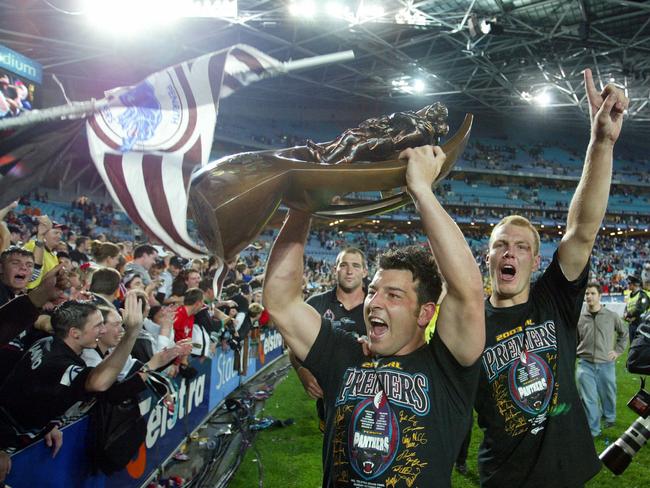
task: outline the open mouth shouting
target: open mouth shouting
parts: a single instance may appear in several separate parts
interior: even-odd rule
[[[499,280],[506,282],[513,282],[515,279],[517,271],[514,265],[510,264],[505,264],[500,267],[499,272]]]
[[[387,334],[388,330],[388,326],[386,322],[381,318],[374,315],[369,315],[368,320],[370,324],[370,332],[369,330],[370,340],[373,341],[380,340],[383,336]]]
[[[13,284],[15,288],[22,288],[26,287],[29,281],[30,276],[26,274],[19,273],[14,275],[12,280],[11,281]]]

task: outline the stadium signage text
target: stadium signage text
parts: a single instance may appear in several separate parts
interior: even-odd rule
[[[25,78],[40,84],[42,81],[42,67],[39,63],[24,56],[4,46],[0,45],[0,68],[2,68],[16,74],[21,77]]]
[[[168,409],[162,404],[158,404],[149,415],[147,424],[146,447],[150,448],[171,429],[173,429],[178,419],[181,419],[191,413],[192,409],[199,406],[203,401],[205,391],[206,375],[202,374],[190,382],[188,387],[186,387],[186,382],[182,381],[175,400],[174,409],[174,413],[169,413]]]
[[[272,351],[277,348],[281,348],[283,344],[282,337],[277,331],[273,331],[266,334],[263,342],[263,346],[264,354],[267,355]]]
[[[216,388],[218,390],[222,389],[226,383],[239,374],[234,367],[234,354],[222,354],[217,356],[217,368],[218,378]]]

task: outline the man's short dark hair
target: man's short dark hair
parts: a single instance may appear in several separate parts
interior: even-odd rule
[[[183,299],[183,305],[189,306],[197,303],[198,302],[203,300],[203,291],[198,288],[189,288],[185,293]]]
[[[237,285],[233,283],[226,286],[223,291],[224,295],[229,299],[240,293],[240,289],[238,285]]]
[[[177,256],[172,256],[169,262],[169,266],[172,266],[179,269],[183,269],[187,262],[184,258]]]
[[[68,252],[62,251],[57,251],[56,255],[58,259],[59,258],[65,258],[70,259],[70,256]]]
[[[365,254],[361,249],[354,247],[346,247],[338,253],[335,261],[335,265],[337,266],[345,254],[356,254],[360,256],[362,261],[362,265],[364,269],[367,269],[367,262]]]
[[[427,249],[417,246],[408,246],[406,247],[392,249],[380,255],[378,262],[380,268],[386,270],[406,270],[411,272],[413,276],[413,281],[417,280],[418,284],[416,288],[418,299],[418,306],[431,301],[436,303],[440,296],[442,289],[442,281],[438,271],[438,267],[431,253]]]
[[[204,278],[200,281],[199,285],[199,289],[200,289],[205,292],[209,291],[209,290],[213,289],[213,280],[210,278]]]
[[[56,308],[53,312],[51,318],[51,324],[53,328],[55,336],[64,339],[68,336],[70,329],[74,327],[83,329],[86,323],[88,316],[99,309],[95,303],[87,301],[68,300]]]
[[[76,245],[78,246],[83,245],[83,243],[90,241],[90,238],[87,236],[79,236],[76,241]]]
[[[120,273],[113,268],[106,267],[99,269],[93,273],[90,286],[90,292],[106,295],[111,295],[115,293],[119,287],[121,279]]]
[[[159,252],[152,246],[147,244],[143,244],[138,246],[134,249],[133,257],[134,259],[138,259],[146,254],[148,255],[153,254]]]
[[[6,261],[10,256],[14,255],[18,255],[27,257],[31,257],[33,260],[33,252],[25,249],[18,246],[11,246],[6,249],[0,254],[0,263],[4,265]]]
[[[602,293],[602,289],[600,284],[596,282],[589,282],[586,288],[594,288],[596,289],[598,294],[601,295]]]

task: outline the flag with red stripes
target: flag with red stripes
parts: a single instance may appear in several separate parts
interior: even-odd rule
[[[219,100],[228,96],[237,89],[253,82],[282,72],[282,63],[249,46],[236,45],[225,50],[205,55],[151,75],[134,87],[115,90],[108,95],[108,105],[87,119],[86,128],[90,154],[110,193],[134,222],[147,233],[181,256],[198,258],[209,253],[187,233],[186,219],[190,176],[194,169],[208,163],[216,122]]]

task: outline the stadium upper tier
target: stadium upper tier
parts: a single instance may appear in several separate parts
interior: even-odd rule
[[[556,179],[577,180],[580,176],[587,141],[576,141],[567,134],[552,141],[540,143],[536,133],[523,133],[520,140],[489,137],[483,137],[473,134],[464,153],[456,164],[456,171],[507,174],[513,176]],[[259,150],[302,145],[307,138],[317,142],[332,140],[341,132],[333,122],[303,123],[269,120],[263,121],[232,115],[218,124],[216,132],[217,145],[213,150],[212,160],[231,154],[231,150],[222,148],[219,142],[239,145],[246,150]],[[646,154],[637,149],[628,147],[623,144],[616,147],[613,181],[636,186],[650,186],[650,162]]]

